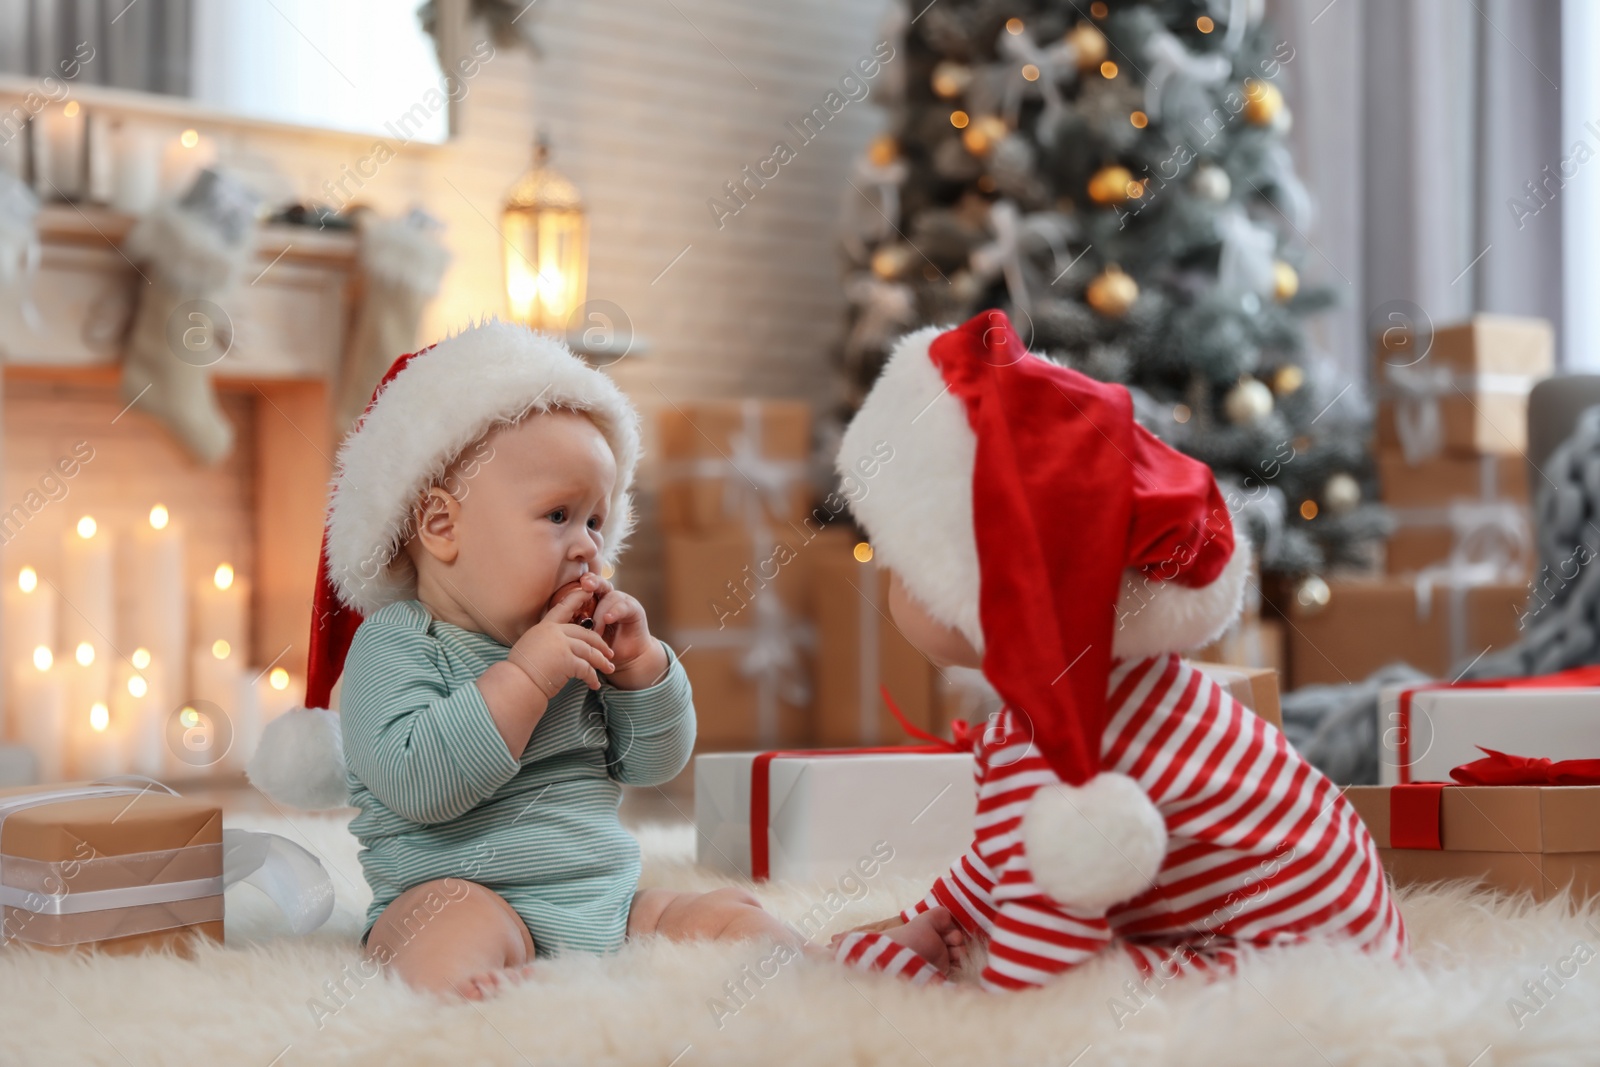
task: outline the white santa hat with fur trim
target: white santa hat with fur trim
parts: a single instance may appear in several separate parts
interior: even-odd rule
[[[417,352],[399,357],[380,381],[361,419],[341,444],[335,466],[319,564],[310,639],[306,704],[270,722],[246,771],[252,784],[279,802],[310,809],[342,806],[348,797],[339,723],[327,706],[354,634],[364,617],[393,602],[416,597],[415,576],[408,566],[391,566],[410,533],[413,506],[428,487],[439,484],[451,464],[496,425],[516,423],[530,413],[560,409],[585,413],[599,428],[615,456],[617,473],[603,529],[604,564],[615,563],[634,525],[631,488],[640,451],[639,416],[612,379],[585,364],[561,341],[518,325],[489,320]]]
[[[1238,616],[1249,563],[1248,542],[1235,540],[1232,521],[1209,468],[1165,445],[1134,421],[1130,394],[1029,353],[1002,312],[986,311],[959,327],[922,329],[901,339],[841,441],[837,470],[852,476],[857,460],[892,444],[892,460],[880,465],[871,491],[851,505],[881,561],[933,618],[961,632],[981,654],[984,674],[1013,712],[1031,727],[1033,743],[1064,784],[1038,790],[1023,817],[1024,849],[1037,886],[1063,905],[1098,913],[1149,888],[1164,862],[1167,835],[1163,818],[1137,781],[1101,766],[1111,661],[1185,651],[1212,641]]]

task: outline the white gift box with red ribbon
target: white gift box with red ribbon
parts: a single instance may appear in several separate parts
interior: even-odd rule
[[[938,874],[958,859],[973,839],[976,807],[975,762],[972,754],[937,746],[901,746],[894,748],[783,751],[701,754],[695,758],[695,810],[698,862],[712,869],[756,879],[830,883],[865,860],[876,860],[898,875]]]
[[[1573,679],[1577,671],[1564,675],[1479,683],[1385,687],[1380,693],[1378,719],[1380,785],[1451,781],[1450,770],[1483,757],[1480,747],[1527,757],[1558,760],[1600,757],[1600,686],[1560,684]]]

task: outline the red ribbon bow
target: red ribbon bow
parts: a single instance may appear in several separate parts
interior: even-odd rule
[[[1451,776],[1458,784],[1475,786],[1520,785],[1553,786],[1575,786],[1600,785],[1600,759],[1580,759],[1553,761],[1549,759],[1517,756],[1478,746],[1487,756],[1452,769]]]

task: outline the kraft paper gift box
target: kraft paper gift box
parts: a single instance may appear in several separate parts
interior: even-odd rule
[[[1193,666],[1198,667],[1214,681],[1228,691],[1235,700],[1278,729],[1282,729],[1282,716],[1279,696],[1278,673],[1275,669],[1243,667],[1227,664],[1191,661]]]
[[[880,687],[886,688],[903,715],[920,730],[935,731],[940,727],[938,708],[941,690],[939,670],[903,636],[890,614],[888,604],[889,570],[856,557],[857,538],[849,530],[823,530],[807,546],[812,617],[817,629],[815,742],[822,745],[872,745],[900,741],[905,733],[880,696]]]
[[[1380,784],[1450,781],[1450,770],[1480,758],[1480,747],[1533,758],[1562,759],[1600,757],[1600,672],[1586,670],[1538,678],[1452,685],[1385,687],[1379,694]],[[1585,685],[1546,685],[1565,680],[1583,680]]]
[[[803,520],[813,504],[814,489],[810,477],[812,412],[809,404],[799,401],[745,399],[692,401],[661,410],[659,432],[661,468],[660,519],[663,530],[676,533],[720,534],[730,527],[747,528],[752,507],[772,527],[783,528]]]
[[[942,873],[963,854],[973,838],[976,805],[975,762],[971,754],[908,745],[897,750],[827,750],[701,754],[695,758],[695,810],[699,863],[717,870],[757,879],[831,883],[865,859],[876,858],[896,874],[918,876]]]
[[[1600,892],[1600,786],[1471,786],[1418,784],[1349,787],[1344,794],[1362,818],[1378,847],[1382,865],[1398,886],[1467,878],[1509,893],[1529,892],[1539,901],[1550,899],[1570,887],[1575,899]]]
[[[764,544],[742,533],[732,531],[706,536],[668,534],[664,540],[667,634],[691,682],[697,717],[697,746],[705,749],[807,744],[811,732],[809,663],[816,633],[805,616],[807,551],[782,536]]]
[[[1418,352],[1423,339],[1396,331],[1383,331],[1378,339],[1376,379],[1379,383],[1378,442],[1382,448],[1403,448],[1414,460],[1438,453],[1520,455],[1527,448],[1527,395],[1534,382],[1554,372],[1553,333],[1546,320],[1496,315],[1475,315],[1467,322],[1434,330],[1429,348]],[[1437,425],[1437,433],[1427,432],[1430,424]]]
[[[1395,507],[1424,507],[1445,505],[1459,499],[1504,500],[1526,507],[1530,504],[1528,462],[1523,455],[1472,455],[1441,454],[1412,464],[1398,449],[1380,450],[1376,458],[1382,503]]]
[[[1310,684],[1360,681],[1387,664],[1403,661],[1435,678],[1484,651],[1511,645],[1519,638],[1528,592],[1526,584],[1499,582],[1481,585],[1435,584],[1419,593],[1418,582],[1392,579],[1377,580],[1331,580],[1329,603],[1317,610],[1295,604],[1290,608],[1289,651],[1291,689]]]
[[[137,786],[77,784],[0,790],[0,898],[3,902],[3,940],[51,950],[89,947],[119,955],[171,948],[189,956],[196,939],[224,940],[224,855],[222,813],[219,806]]]

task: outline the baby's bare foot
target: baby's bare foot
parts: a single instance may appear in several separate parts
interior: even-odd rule
[[[455,986],[457,990],[466,999],[477,1001],[489,999],[500,994],[533,974],[533,964],[528,964],[520,967],[491,970],[467,977]]]
[[[934,966],[942,974],[947,974],[953,965],[960,965],[965,956],[966,934],[945,907],[932,907],[905,924],[883,931],[885,936],[915,951]]]

